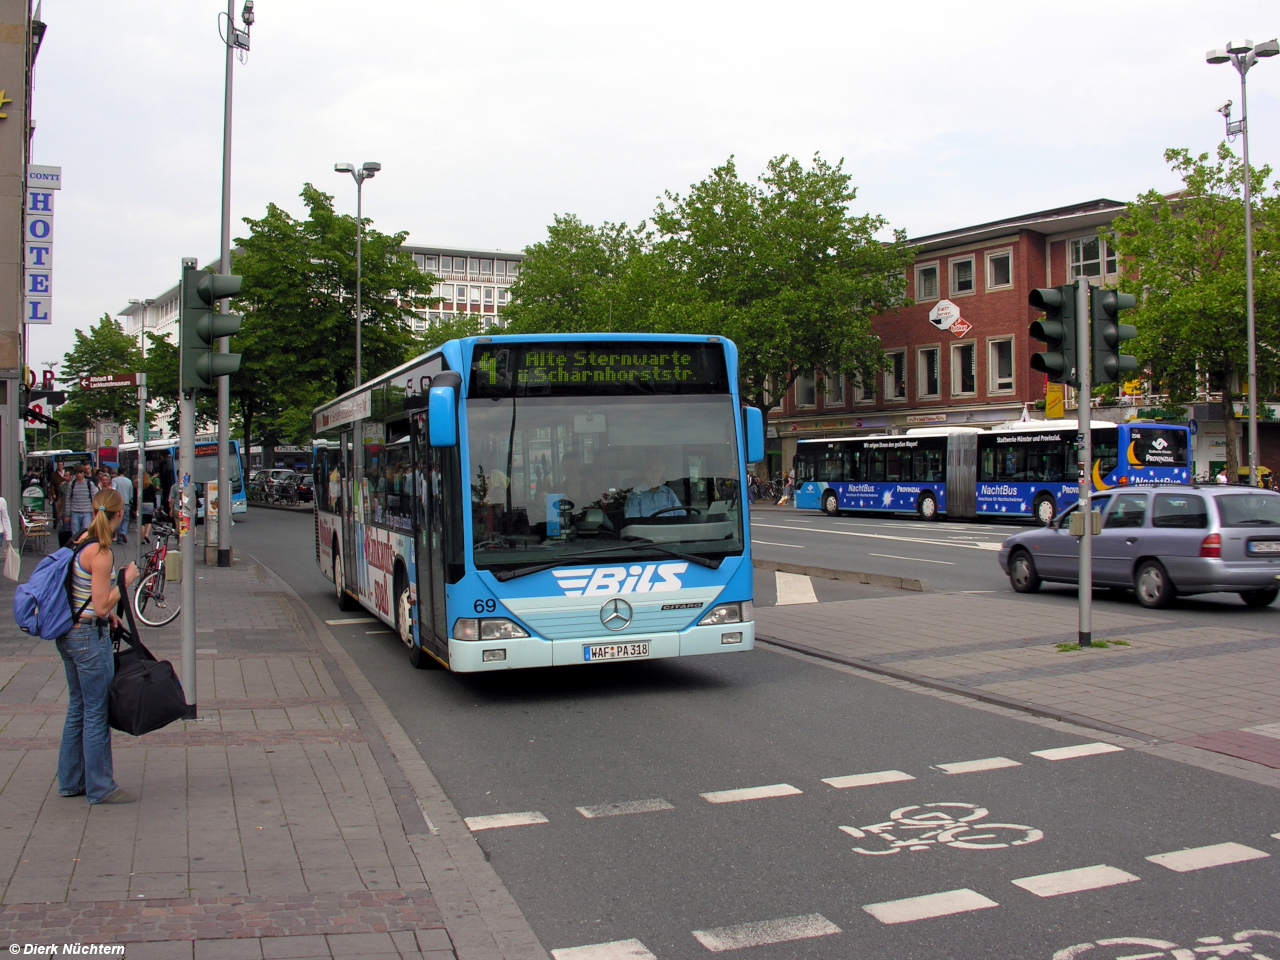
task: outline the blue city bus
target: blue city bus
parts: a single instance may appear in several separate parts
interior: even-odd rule
[[[440,664],[459,672],[661,658],[748,650],[754,647],[749,519],[742,498],[746,463],[764,458],[763,422],[757,410],[739,401],[736,345],[722,337],[584,334],[476,337],[454,340],[316,409],[314,450],[316,558],[342,609],[364,608],[395,630],[415,668]]]
[[[160,478],[164,503],[169,504],[173,486],[178,480],[179,446],[176,438],[147,440],[145,469],[150,476]],[[195,457],[191,480],[196,484],[197,504],[197,521],[204,519],[204,487],[207,482],[217,480],[218,472],[217,441],[197,440],[194,449]],[[248,513],[247,491],[243,482],[239,443],[234,439],[229,441],[229,476],[233,516]],[[121,443],[118,454],[121,472],[136,482],[137,472],[137,442]]]
[[[913,512],[923,519],[991,517],[1031,518],[1044,525],[1077,500],[1079,489],[1076,440],[1079,428],[1074,420],[1014,422],[989,430],[967,427],[910,429],[905,434],[799,441],[795,462],[797,480],[796,507],[835,515],[843,511]],[[1142,483],[1190,482],[1190,434],[1186,426],[1139,421],[1119,424],[1098,420],[1092,423],[1092,483],[1095,490]]]

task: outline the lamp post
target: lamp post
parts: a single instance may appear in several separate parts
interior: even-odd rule
[[[1211,64],[1231,63],[1239,73],[1241,86],[1241,118],[1234,122],[1230,120],[1231,102],[1226,102],[1219,110],[1226,121],[1227,137],[1241,135],[1244,172],[1243,185],[1243,200],[1245,216],[1245,258],[1247,314],[1247,347],[1249,412],[1248,423],[1249,453],[1249,484],[1256,487],[1258,482],[1257,379],[1251,204],[1251,173],[1248,150],[1246,74],[1259,58],[1268,58],[1280,54],[1280,43],[1275,39],[1254,45],[1249,39],[1231,41],[1225,47],[1211,50],[1206,54],[1206,61]]]
[[[362,311],[361,291],[362,277],[362,185],[365,180],[373,178],[381,168],[380,162],[364,162],[358,171],[352,163],[337,163],[334,167],[335,171],[350,173],[357,186],[357,269],[356,296],[356,336],[355,387],[359,387],[362,382],[361,343]]]

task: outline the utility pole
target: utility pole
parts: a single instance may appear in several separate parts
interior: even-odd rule
[[[183,382],[180,386],[180,427],[178,472],[179,508],[175,519],[178,528],[182,575],[181,598],[181,677],[188,704],[188,720],[197,718],[195,635],[195,543],[196,491],[190,477],[194,462],[195,388]],[[195,277],[189,277],[197,268],[196,258],[183,258],[180,304],[185,305],[188,285]],[[179,324],[187,322],[184,315]]]
[[[1090,284],[1086,277],[1076,279],[1076,352],[1078,385],[1077,404],[1079,440],[1079,478],[1078,511],[1083,520],[1079,548],[1078,593],[1078,642],[1081,647],[1092,646],[1092,549],[1093,515],[1091,502],[1092,488],[1091,413],[1091,370],[1092,338],[1090,316]]]

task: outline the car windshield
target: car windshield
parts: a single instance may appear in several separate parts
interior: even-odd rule
[[[1226,494],[1215,498],[1222,527],[1280,526],[1280,495],[1260,493]]]
[[[729,395],[707,396],[470,398],[466,402],[469,442],[469,473],[475,565],[484,569],[567,563],[589,555],[651,557],[660,549],[713,561],[744,551],[734,405]]]

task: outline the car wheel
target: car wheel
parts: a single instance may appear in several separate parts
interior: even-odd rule
[[[822,503],[822,509],[828,516],[839,516],[838,500],[837,495],[834,491],[827,491],[824,495]]]
[[[1031,556],[1026,550],[1017,550],[1010,559],[1009,574],[1010,582],[1016,593],[1033,593],[1039,590],[1042,582]]]
[[[1260,589],[1241,591],[1239,595],[1243,602],[1250,607],[1265,607],[1274,602],[1280,593],[1280,589],[1273,588]]]
[[[1056,514],[1056,505],[1052,496],[1043,493],[1034,501],[1032,514],[1035,521],[1041,526],[1048,526]]]
[[[926,492],[919,498],[917,506],[918,516],[922,519],[928,521],[938,520],[938,511],[936,499],[932,493]]]
[[[1137,569],[1134,579],[1135,596],[1142,606],[1150,608],[1166,608],[1173,600],[1176,592],[1163,565],[1154,560],[1148,560],[1141,563]]]

